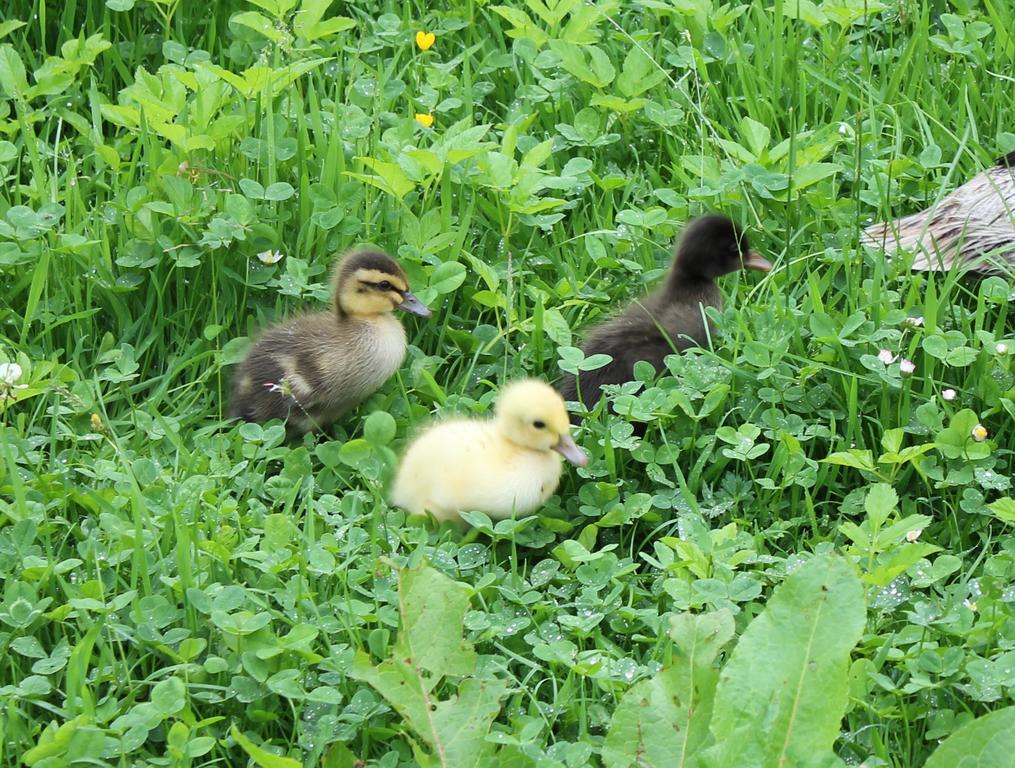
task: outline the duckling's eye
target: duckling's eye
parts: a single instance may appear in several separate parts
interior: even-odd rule
[[[546,427],[546,423],[541,420],[537,420],[533,422],[533,426],[537,429],[542,429]]]
[[[388,281],[383,281],[378,284],[378,288],[383,291],[390,291],[392,288],[392,284]]]

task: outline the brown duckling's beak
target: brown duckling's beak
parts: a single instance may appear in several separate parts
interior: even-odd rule
[[[403,301],[396,308],[421,317],[430,317],[432,314],[431,310],[425,305],[410,291],[406,291],[403,296]]]
[[[572,464],[582,467],[586,466],[588,462],[588,457],[578,446],[570,435],[565,433],[561,435],[557,444],[553,446],[553,450],[559,453]]]
[[[772,270],[773,266],[771,262],[766,259],[753,250],[748,250],[743,261],[743,265],[745,269],[752,269],[764,272],[768,272]]]

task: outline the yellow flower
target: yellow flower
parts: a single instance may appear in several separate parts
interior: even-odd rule
[[[972,429],[971,434],[974,440],[978,442],[983,442],[988,436],[988,431],[982,424],[978,424]]]
[[[415,37],[415,41],[420,50],[426,51],[434,45],[436,38],[435,34],[431,32],[418,31]]]
[[[90,417],[90,427],[93,432],[100,432],[104,429],[104,425],[102,419],[98,413],[92,413]]]
[[[434,124],[434,117],[432,114],[424,113],[416,113],[415,116],[415,120],[421,125],[428,128]]]

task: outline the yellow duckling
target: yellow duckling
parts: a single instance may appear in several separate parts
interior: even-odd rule
[[[562,457],[579,467],[587,465],[587,457],[570,436],[568,415],[563,400],[555,390],[542,381],[527,379],[510,383],[499,395],[493,420],[456,419],[437,424],[421,434],[411,443],[400,465],[391,494],[392,503],[414,514],[429,512],[438,520],[457,520],[459,511],[480,511],[495,519],[528,515],[537,510],[556,490],[560,478]]]
[[[337,262],[333,275],[333,310],[305,314],[273,327],[260,336],[235,374],[229,416],[257,422],[278,418],[286,421],[289,432],[299,433],[327,425],[381,387],[401,365],[406,352],[406,333],[401,323],[390,314],[396,309],[426,318],[432,314],[410,290],[404,270],[391,256],[378,251],[353,251]]]

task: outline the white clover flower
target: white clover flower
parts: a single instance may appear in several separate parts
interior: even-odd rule
[[[989,433],[987,429],[981,424],[977,424],[971,431],[971,435],[974,440],[978,442],[983,442],[988,437]]]
[[[941,398],[946,401],[952,401],[956,398],[957,394],[956,390],[949,388],[945,388],[941,393]]]
[[[968,599],[963,601],[963,605],[971,611],[976,613],[978,607],[976,602]]]
[[[21,377],[23,372],[21,366],[16,363],[0,363],[0,384],[10,386],[14,386]]]
[[[16,363],[0,363],[0,401],[5,401],[9,399],[14,399],[15,390],[26,389],[28,385],[15,383],[22,377],[23,370],[20,365]]]
[[[886,365],[890,365],[895,359],[895,357],[890,350],[886,349],[881,349],[878,354],[878,358],[882,363]]]
[[[1009,349],[1007,344],[1003,342],[996,343],[995,349],[996,353],[1000,355],[1004,355],[1008,353]]]
[[[922,529],[915,529],[907,532],[905,536],[907,542],[913,543],[918,540],[922,533]]]
[[[281,251],[272,251],[270,249],[257,254],[257,258],[263,263],[267,265],[272,265],[278,263],[284,256]]]
[[[900,373],[904,376],[909,376],[914,373],[916,368],[915,363],[907,359],[902,359],[900,362]]]
[[[920,316],[912,316],[906,318],[903,323],[905,326],[913,328],[921,327],[924,323],[924,317]]]

